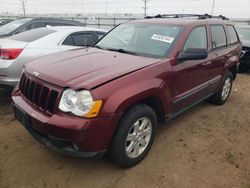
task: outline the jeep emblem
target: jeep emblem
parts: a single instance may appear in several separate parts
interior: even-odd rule
[[[40,73],[36,71],[35,70],[32,74],[37,77],[38,77]]]

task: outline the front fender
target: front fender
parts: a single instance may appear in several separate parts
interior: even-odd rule
[[[132,105],[149,97],[155,96],[159,97],[160,100],[164,107],[164,111],[165,110],[170,108],[166,108],[166,105],[170,103],[167,101],[169,93],[165,83],[164,82],[164,81],[158,78],[154,78],[152,79],[144,80],[140,82],[138,82],[132,83],[120,88],[120,89],[115,92],[109,97],[105,103],[104,108],[106,113],[113,114],[121,114]]]

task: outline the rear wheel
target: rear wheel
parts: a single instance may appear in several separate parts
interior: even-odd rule
[[[152,108],[147,105],[143,104],[139,104],[129,109],[124,115],[120,123],[114,138],[111,149],[110,154],[112,161],[118,165],[124,167],[129,167],[133,166],[137,164],[145,158],[150,149],[154,139],[157,123],[156,117],[155,113]]]
[[[230,95],[232,87],[233,81],[233,76],[231,72],[229,72],[224,80],[224,81],[221,87],[217,93],[213,96],[212,97],[211,99],[212,103],[216,104],[217,105],[221,105],[225,103]]]

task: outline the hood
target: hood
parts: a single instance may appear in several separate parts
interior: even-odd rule
[[[242,43],[243,47],[250,47],[250,40],[242,40]]]
[[[63,87],[69,87],[73,89],[90,89],[98,86],[127,74],[151,65],[160,61],[160,59],[157,59],[131,55],[92,48],[86,49],[79,49],[58,53],[44,57],[38,59],[32,62],[27,64],[26,69],[27,72],[34,75],[34,72],[40,73],[39,74],[38,78],[53,84]]]

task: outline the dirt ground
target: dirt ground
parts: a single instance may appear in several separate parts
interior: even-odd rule
[[[229,188],[233,187],[238,188],[250,188],[250,74],[244,74],[238,76],[233,89],[232,94],[227,103],[223,106],[215,106],[206,102],[202,103],[183,114],[163,128],[159,129],[155,142],[147,158],[141,164],[129,169],[122,169],[114,165],[106,159],[97,160],[73,158],[61,155],[47,149],[31,137],[20,124],[14,118],[10,106],[10,102],[6,90],[0,90],[0,188],[36,188],[40,187],[79,188],[128,188],[141,187],[145,188],[149,187],[184,188],[214,188],[218,187]]]

